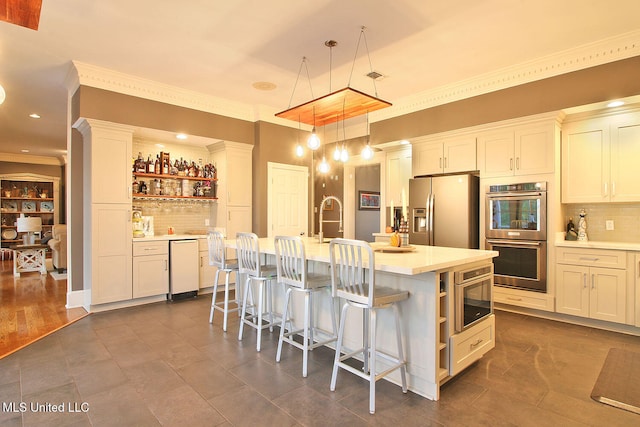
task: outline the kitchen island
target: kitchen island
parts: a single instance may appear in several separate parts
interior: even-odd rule
[[[399,253],[375,252],[376,284],[409,291],[409,299],[400,303],[401,318],[407,363],[408,385],[410,390],[432,400],[438,400],[440,386],[495,346],[495,323],[493,314],[462,332],[456,332],[454,282],[456,272],[475,267],[492,266],[492,259],[499,253],[491,251],[414,245],[412,251]],[[329,243],[319,243],[315,238],[304,238],[306,254],[309,261],[309,271],[329,274]],[[395,335],[391,314],[382,312],[378,318],[378,346],[384,351],[395,351]],[[344,344],[347,349],[360,347],[362,336],[361,319],[353,319],[345,333]],[[329,330],[331,323],[328,298],[317,301],[315,323],[323,329]],[[272,258],[275,253],[274,238],[260,238],[259,243],[261,252]],[[302,301],[293,301],[293,319],[302,319]],[[276,286],[276,306],[282,306],[282,290]],[[399,372],[395,371],[386,378],[395,383],[400,384]],[[237,245],[234,240],[228,240],[227,245],[233,248]],[[380,361],[380,370],[386,369],[385,363]],[[372,247],[380,249],[383,245],[373,243]]]

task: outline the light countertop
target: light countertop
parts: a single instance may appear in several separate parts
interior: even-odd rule
[[[630,251],[640,251],[640,242],[625,242],[603,241],[572,241],[564,240],[565,232],[558,232],[556,236],[555,246],[560,247],[580,248],[601,249],[623,250]]]
[[[207,238],[207,235],[179,234],[175,234],[171,235],[160,235],[148,236],[137,238],[133,237],[133,242],[158,241],[183,240],[196,240],[202,238]]]
[[[452,248],[417,245],[413,245],[417,250],[410,252],[399,253],[375,252],[376,270],[405,275],[416,275],[421,273],[446,269],[473,262],[492,259],[498,255],[498,251]],[[317,238],[308,238],[303,238],[306,254],[308,260],[329,263],[329,243],[318,243]],[[275,255],[274,238],[259,238],[260,252]],[[232,248],[236,247],[235,240],[229,240],[225,243]],[[383,245],[379,243],[371,243],[372,247]]]

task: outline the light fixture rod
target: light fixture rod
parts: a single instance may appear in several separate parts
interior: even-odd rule
[[[325,46],[329,47],[330,51],[330,55],[329,62],[330,66],[329,75],[329,93],[331,93],[332,85],[332,48],[338,45],[337,41],[333,40],[328,40],[326,41],[325,42]]]
[[[373,72],[373,69],[369,51],[365,31],[366,27],[361,25],[361,30],[359,38],[357,44],[351,71],[348,82],[347,86],[350,87],[358,51],[359,49],[360,42],[364,37],[364,42],[370,67],[370,72]],[[377,87],[374,79],[372,79],[374,89],[375,97],[378,97],[377,91]]]
[[[291,107],[292,102],[300,75],[302,71],[302,66],[304,65],[305,67],[308,81],[311,95],[312,98],[315,98],[313,94],[307,63],[307,58],[303,56],[299,69],[292,93],[289,104],[288,108],[292,108]]]

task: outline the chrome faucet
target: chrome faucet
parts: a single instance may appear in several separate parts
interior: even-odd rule
[[[323,222],[339,222],[339,227],[338,232],[343,232],[343,212],[342,205],[340,201],[337,197],[333,196],[326,196],[322,201],[320,206],[319,223],[319,232],[318,236],[319,240],[319,243],[323,243]],[[324,221],[323,216],[324,207],[328,200],[334,200],[338,203],[339,207],[339,221],[332,220],[328,220]]]

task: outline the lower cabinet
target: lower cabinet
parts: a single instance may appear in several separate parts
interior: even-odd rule
[[[169,291],[169,262],[168,241],[150,241],[148,242],[133,242],[133,298],[139,298],[167,294]]]
[[[626,267],[626,252],[587,249],[559,248],[557,256],[556,275],[556,312],[611,322],[626,323],[627,276]]]
[[[450,375],[453,376],[460,372],[471,364],[479,359],[487,352],[495,347],[495,316],[491,315],[485,320],[460,333],[450,336]]]
[[[214,283],[215,275],[217,269],[209,264],[208,243],[207,239],[198,239],[199,251],[199,288],[201,289],[209,287],[212,287]]]

